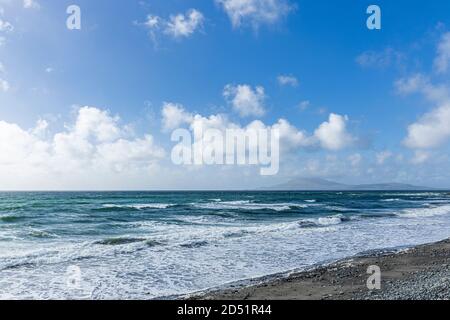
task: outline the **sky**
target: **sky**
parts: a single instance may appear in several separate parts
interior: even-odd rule
[[[297,177],[318,177],[346,183],[372,183],[395,182],[446,188],[450,186],[450,2],[437,0],[417,2],[406,1],[320,0],[115,0],[0,0],[0,190],[125,190],[244,189],[275,185]],[[218,129],[259,127],[280,130],[280,171],[274,176],[261,176],[259,166],[178,166],[171,161],[171,151],[176,143],[170,140],[172,131],[178,128],[192,129],[200,125]],[[381,30],[369,30],[367,8],[374,3],[381,9]],[[81,13],[81,30],[67,28],[67,7],[77,4]]]

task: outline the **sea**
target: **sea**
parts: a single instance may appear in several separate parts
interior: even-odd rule
[[[247,281],[269,275],[305,269],[369,251],[384,249],[399,249],[450,238],[450,192],[413,192],[409,191],[375,192],[275,192],[268,191],[240,192],[8,192],[0,193],[0,299],[130,299],[164,299]]]

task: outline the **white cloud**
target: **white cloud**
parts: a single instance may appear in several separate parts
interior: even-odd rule
[[[417,74],[410,77],[400,79],[395,82],[395,86],[398,93],[403,94],[410,94],[416,92],[420,90],[429,84],[429,80],[423,75],[421,74]]]
[[[244,25],[250,25],[254,28],[258,28],[259,26],[264,24],[269,25],[277,23],[289,13],[292,11],[293,7],[287,0],[215,0],[225,11],[228,15],[235,29]]]
[[[159,28],[161,21],[162,21],[160,17],[159,16],[151,15],[151,14],[147,16],[147,19],[144,25],[151,29]]]
[[[162,111],[162,119],[163,129],[166,131],[173,130],[179,128],[183,124],[190,123],[193,119],[193,115],[185,111],[184,107],[182,105],[173,103],[169,103],[165,102],[163,106]]]
[[[216,129],[223,132],[227,129],[243,130],[245,133],[249,130],[263,129],[268,130],[277,130],[280,134],[280,146],[283,152],[294,152],[304,148],[322,148],[333,151],[337,151],[352,145],[355,140],[347,131],[346,124],[349,118],[331,113],[329,121],[322,123],[315,132],[314,135],[310,135],[305,131],[297,128],[285,119],[280,119],[275,123],[271,125],[267,125],[258,119],[245,126],[230,121],[227,116],[220,114],[208,116],[196,115],[186,112],[184,108],[178,104],[164,104],[162,112],[163,116],[162,121],[163,128],[168,129],[178,128],[180,125],[185,124],[193,131],[201,128],[201,133],[208,129]]]
[[[9,91],[10,87],[10,85],[8,81],[2,78],[3,74],[5,73],[5,69],[4,65],[0,62],[0,91],[6,92]]]
[[[4,180],[5,171],[10,170],[14,167],[21,170],[26,170],[26,167],[30,167],[39,163],[44,163],[48,158],[49,145],[47,142],[41,141],[36,137],[26,130],[21,129],[18,125],[0,121],[0,176],[2,176],[2,180]]]
[[[428,161],[431,155],[431,153],[427,151],[421,150],[416,150],[414,154],[414,156],[411,161],[412,163],[417,165],[422,164]]]
[[[299,82],[297,78],[293,76],[287,75],[279,75],[277,79],[279,84],[283,86],[288,86],[297,87],[299,84]]]
[[[33,0],[23,0],[23,7],[26,9],[38,9],[40,8],[40,4],[37,1]]]
[[[17,124],[0,121],[0,179],[2,183],[1,188],[45,188],[52,185],[62,183],[64,188],[81,188],[92,185],[108,188],[114,187],[106,182],[119,175],[123,178],[124,183],[127,183],[126,177],[137,172],[144,174],[164,156],[164,150],[155,144],[152,136],[135,137],[126,127],[119,124],[119,118],[112,116],[106,111],[91,107],[83,107],[78,110],[75,122],[62,131],[49,136],[49,124],[44,120],[39,120],[34,128],[27,130],[22,128]]]
[[[383,151],[376,154],[377,163],[380,165],[382,165],[389,159],[393,156],[392,152],[388,151]]]
[[[398,80],[395,84],[399,92],[404,94],[419,93],[423,94],[428,100],[437,105],[435,108],[424,115],[417,121],[408,126],[408,134],[403,143],[409,148],[414,149],[426,149],[435,148],[440,146],[447,142],[450,137],[450,100],[448,90],[445,86],[437,86],[432,84],[428,78],[420,74],[408,78]]]
[[[447,143],[450,138],[450,96],[448,87],[445,85],[436,85],[431,82],[429,78],[421,74],[418,74],[408,78],[398,80],[395,84],[398,91],[404,94],[419,93],[435,105],[434,109],[426,113],[415,122],[409,125],[407,137],[404,139],[404,143],[408,148],[415,149],[416,153],[412,163],[422,163],[428,160],[430,157],[429,149],[437,148]],[[446,73],[450,65],[450,32],[443,34],[438,47],[437,54],[433,64],[437,73]]]
[[[205,136],[195,136],[195,134],[204,133],[212,129],[217,130],[225,135],[225,131],[230,129],[242,132],[242,136],[251,136],[258,130],[277,130],[280,135],[280,150],[285,154],[295,152],[304,147],[310,147],[315,141],[307,136],[306,132],[301,131],[284,119],[281,119],[272,125],[265,125],[262,121],[258,120],[253,121],[243,126],[237,123],[230,121],[226,115],[220,114],[205,116],[198,114],[191,117],[190,122],[186,124],[194,134],[195,142],[192,148],[201,148],[205,151],[214,149],[216,150],[224,149],[220,141],[211,141]],[[256,145],[247,145],[246,150],[255,150],[259,147]]]
[[[426,98],[434,102],[446,102],[449,98],[449,93],[447,87],[441,85],[439,86],[432,84],[429,78],[422,74],[416,74],[410,77],[400,79],[395,82],[395,86],[398,93],[405,95],[415,93],[419,93],[423,94]]]
[[[1,78],[0,79],[0,91],[7,92],[8,90],[9,92],[10,86],[9,82]]]
[[[237,86],[229,84],[224,88],[223,95],[232,106],[235,111],[239,113],[242,117],[255,116],[260,116],[264,115],[265,111],[265,107],[264,105],[266,97],[265,92],[263,87],[258,86],[253,89],[250,85],[237,85]]]
[[[178,39],[183,38],[187,38],[191,36],[196,32],[202,28],[205,19],[202,13],[195,9],[191,9],[184,13],[180,13],[175,15],[171,15],[169,19],[167,20],[163,18],[156,15],[151,14],[147,16],[147,20],[143,24],[149,31],[153,41],[156,41],[157,35],[161,32],[173,38]]]
[[[450,32],[448,32],[443,35],[439,44],[438,45],[437,53],[437,57],[435,58],[434,63],[435,70],[439,73],[445,73],[447,72],[450,65]]]
[[[313,144],[313,140],[309,137],[305,131],[297,129],[296,127],[290,124],[288,120],[281,119],[273,125],[269,129],[278,130],[280,134],[281,145],[282,149],[287,150],[292,150],[297,149],[303,147],[308,147]]]
[[[66,125],[64,129],[53,131],[52,124],[43,119],[39,120],[33,128],[25,129],[17,124],[0,121],[0,173],[1,189],[121,189],[139,189],[151,187],[160,188],[164,186],[180,187],[180,178],[187,183],[198,177],[196,173],[191,174],[182,168],[178,169],[170,165],[166,166],[162,163],[166,153],[154,140],[151,135],[135,135],[127,125],[121,124],[120,118],[112,115],[107,111],[92,107],[84,107],[77,110],[74,121]],[[292,160],[302,148],[321,147],[319,139],[297,128],[284,118],[271,125],[267,125],[258,120],[251,122],[244,126],[230,121],[226,115],[219,114],[207,116],[195,115],[188,112],[180,105],[166,103],[163,107],[163,126],[172,127],[179,123],[193,131],[200,126],[204,129],[213,128],[222,131],[226,129],[238,129],[247,134],[249,130],[260,129],[277,129],[280,133],[280,144],[284,161]],[[214,171],[204,168],[210,173],[205,176],[205,183],[211,182],[211,176],[222,177],[221,171],[225,170],[224,177],[231,175],[237,177],[241,169],[231,170],[224,168]],[[205,143],[193,147],[209,148],[214,141],[202,141]]]
[[[408,135],[404,142],[407,147],[414,149],[419,149],[436,148],[447,142],[450,137],[450,100],[449,103],[444,104],[427,113],[416,122],[412,124],[408,127]]]
[[[171,16],[166,26],[165,32],[175,38],[188,37],[198,30],[203,24],[204,18],[203,14],[197,10],[191,9],[185,14],[178,14],[174,16]]]
[[[38,137],[40,137],[44,136],[47,131],[49,124],[45,119],[39,119],[36,124],[35,128],[34,128],[31,130],[32,134]]]
[[[329,121],[322,123],[316,131],[314,135],[318,140],[321,146],[325,149],[337,151],[352,145],[355,140],[347,131],[347,127],[348,117],[335,114],[331,113],[329,117]]]
[[[12,32],[14,29],[13,25],[9,22],[0,18],[0,32]]]
[[[301,102],[300,101],[299,107],[301,111],[304,111],[309,108],[311,104],[310,101],[306,100]]]

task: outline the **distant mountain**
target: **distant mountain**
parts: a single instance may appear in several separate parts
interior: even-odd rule
[[[406,184],[396,183],[373,184],[353,185],[349,185],[318,178],[296,178],[286,183],[263,189],[270,190],[302,191],[348,191],[352,190],[356,191],[395,190],[415,190],[419,191],[424,190],[434,190],[431,188]]]
[[[410,185],[411,184],[393,183],[387,183],[383,184],[370,184],[358,185],[354,186],[354,190],[413,190],[417,191],[428,190],[436,190],[434,189],[429,187]]]

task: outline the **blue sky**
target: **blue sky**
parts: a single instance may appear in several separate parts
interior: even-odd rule
[[[394,181],[444,187],[450,185],[448,150],[450,140],[447,93],[448,81],[447,64],[450,60],[450,37],[447,32],[450,18],[450,3],[436,0],[414,4],[405,0],[376,2],[347,0],[337,1],[241,0],[105,1],[0,0],[0,120],[4,124],[0,128],[0,177],[3,181],[0,189],[115,189],[250,188],[284,181],[293,176],[315,176],[353,183],[362,183]],[[174,167],[170,162],[171,135],[164,128],[164,106],[175,103],[178,111],[207,118],[213,115],[224,115],[228,122],[244,126],[258,119],[269,127],[281,119],[288,121],[294,133],[303,132],[311,138],[322,124],[331,123],[330,114],[338,115],[344,126],[342,136],[352,137],[335,148],[320,139],[317,148],[306,148],[300,143],[290,143],[288,153],[282,155],[282,167],[277,177],[259,177],[257,168],[228,168],[212,167],[196,168]],[[133,145],[151,134],[151,151],[147,150],[148,162],[115,155],[113,160],[98,155],[101,145],[88,139],[90,154],[57,149],[57,137],[63,136],[74,142],[76,124],[82,115],[81,109],[99,121],[110,122],[124,133],[114,141],[124,139]],[[244,86],[252,93],[262,87],[264,92],[255,103],[265,112],[242,116],[242,111],[223,91],[228,84],[236,96]],[[66,7],[77,4],[82,12],[82,30],[66,29]],[[382,30],[368,30],[366,8],[376,3],[382,10]],[[173,27],[173,18],[180,13],[187,23]],[[64,170],[66,163],[72,163],[70,170]],[[283,84],[280,77],[290,80]]]

